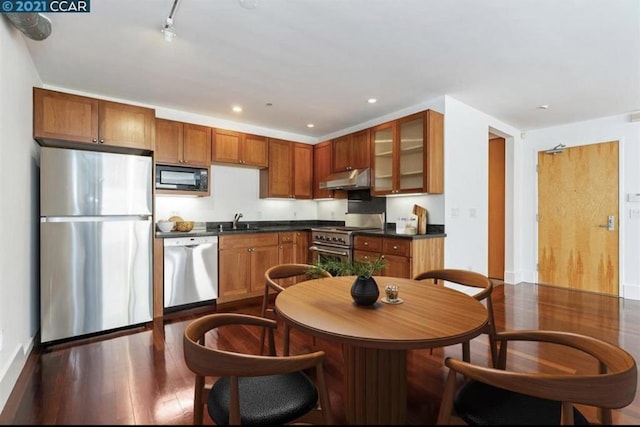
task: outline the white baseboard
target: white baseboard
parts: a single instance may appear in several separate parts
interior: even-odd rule
[[[32,350],[34,343],[34,337],[29,342],[22,345],[18,345],[13,352],[8,363],[3,367],[4,371],[0,371],[0,412],[2,412],[10,396]]]

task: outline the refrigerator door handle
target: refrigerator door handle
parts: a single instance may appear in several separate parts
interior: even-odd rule
[[[151,219],[150,215],[145,214],[143,215],[123,215],[101,216],[55,216],[41,217],[40,220],[41,223],[52,222],[102,222],[113,221],[134,220],[147,221]]]

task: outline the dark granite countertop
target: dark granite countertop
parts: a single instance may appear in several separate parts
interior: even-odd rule
[[[164,232],[156,231],[155,238],[174,238],[191,237],[214,236],[227,236],[232,235],[307,230],[317,227],[330,226],[343,226],[345,222],[337,221],[261,221],[257,222],[242,222],[238,224],[238,228],[234,230],[231,227],[231,222],[207,222],[205,227],[200,227],[188,232]],[[357,231],[353,234],[396,237],[410,239],[419,239],[441,237],[446,237],[443,225],[428,225],[427,234],[419,235],[414,235],[400,234],[395,232],[395,223],[387,224],[387,228],[382,230]],[[223,231],[219,232],[219,225],[223,225]]]

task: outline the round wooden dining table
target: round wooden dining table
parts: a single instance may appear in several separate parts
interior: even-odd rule
[[[359,306],[354,303],[349,291],[356,276],[345,276],[308,280],[287,288],[278,294],[275,301],[276,311],[287,325],[315,336],[342,344],[343,352],[345,386],[344,391],[345,414],[348,424],[405,424],[407,407],[407,350],[411,349],[441,347],[464,342],[478,336],[488,321],[487,310],[483,304],[467,294],[451,289],[409,279],[381,276],[375,277],[381,295],[373,306]],[[387,284],[399,285],[400,304],[388,304],[382,302]]]

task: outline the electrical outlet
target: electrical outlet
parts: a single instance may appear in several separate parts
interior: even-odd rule
[[[294,218],[297,217],[297,212],[295,211],[293,211],[293,216]]]
[[[334,219],[335,217],[335,211],[331,211],[331,218]]]
[[[631,219],[636,219],[640,218],[640,209],[636,208],[629,210],[629,215]]]
[[[469,217],[471,218],[475,218],[477,215],[477,209],[475,208],[470,208],[469,211]]]
[[[459,208],[452,208],[451,211],[451,217],[453,218],[457,218],[459,215]]]

